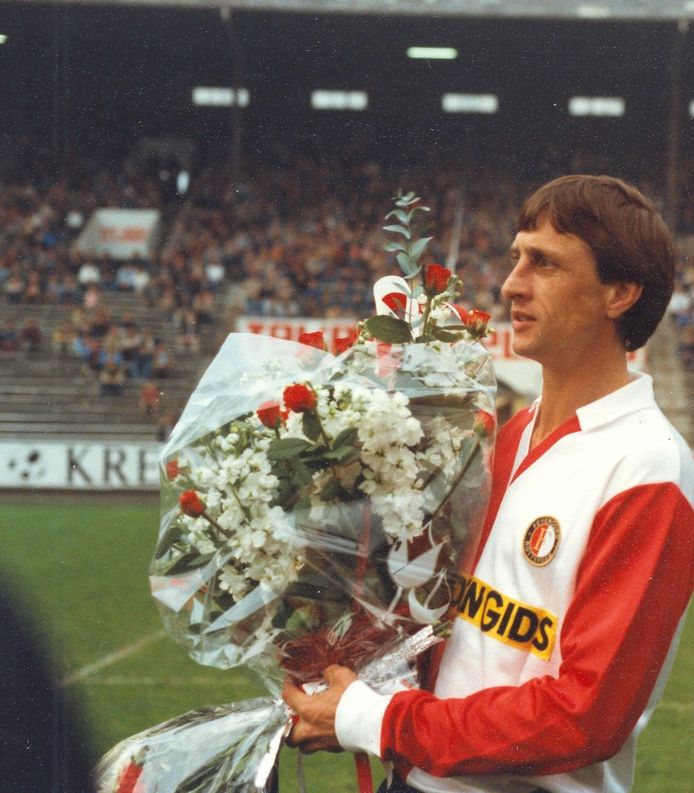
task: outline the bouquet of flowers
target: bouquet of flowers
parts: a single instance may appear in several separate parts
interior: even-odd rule
[[[445,268],[432,263],[422,271],[419,261],[429,238],[414,239],[413,220],[425,209],[412,194],[398,198],[389,230],[399,236],[387,249],[395,252],[405,277],[388,276],[374,286],[378,315],[360,324],[353,339],[342,340],[338,351],[328,352],[321,334],[305,334],[300,343],[245,334],[231,334],[197,387],[162,454],[162,520],[149,582],[167,629],[199,663],[225,668],[247,663],[263,676],[271,698],[189,713],[128,740],[108,754],[100,767],[101,790],[111,793],[158,790],[180,793],[263,790],[292,715],[277,696],[281,679],[288,674],[305,685],[320,681],[323,668],[333,663],[348,665],[381,691],[410,680],[412,659],[435,640],[451,610],[461,552],[472,552],[486,502],[487,452],[493,434],[495,385],[489,355],[479,341],[490,317],[455,304],[461,282]],[[119,779],[137,779],[130,787],[119,785]]]

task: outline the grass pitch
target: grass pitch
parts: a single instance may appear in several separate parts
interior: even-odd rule
[[[94,760],[123,738],[196,707],[246,699],[266,693],[250,671],[243,669],[223,671],[198,666],[173,641],[162,635],[161,623],[148,590],[147,571],[158,527],[158,499],[142,506],[122,505],[104,497],[103,503],[83,504],[77,495],[73,503],[15,505],[5,502],[0,513],[0,570],[4,581],[24,606],[28,619],[39,631],[58,671],[78,703],[90,737],[89,754]],[[694,617],[690,617],[676,663],[662,702],[640,742],[635,793],[684,793],[694,791],[694,704],[691,697],[694,674]],[[356,790],[351,756],[322,754],[306,759],[307,790],[319,793],[350,793]],[[282,793],[295,793],[297,787],[294,771],[295,753],[285,749],[282,755]]]

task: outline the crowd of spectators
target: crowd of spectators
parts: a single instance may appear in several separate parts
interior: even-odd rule
[[[0,329],[0,352],[13,354],[11,353],[22,352],[26,354],[30,354],[38,351],[41,346],[43,337],[43,333],[36,320],[31,317],[27,317],[23,322],[19,328],[12,319],[6,319]]]
[[[229,298],[237,311],[253,316],[364,317],[373,312],[372,286],[380,276],[400,271],[392,255],[385,252],[382,246],[393,237],[382,229],[398,189],[415,191],[430,208],[423,231],[434,238],[426,251],[427,258],[454,267],[465,283],[463,299],[493,313],[500,313],[499,286],[521,188],[515,180],[485,173],[463,175],[459,170],[404,167],[387,168],[371,160],[348,162],[338,156],[323,158],[296,155],[286,160],[261,164],[244,180],[234,181],[217,167],[202,174],[198,182],[196,207],[182,214],[161,258],[183,257],[198,269],[219,268],[233,285]]]
[[[118,394],[128,378],[143,383],[171,375],[173,354],[145,328],[109,317],[101,297],[107,291],[128,292],[144,306],[158,308],[174,327],[176,353],[199,352],[199,326],[214,321],[216,307],[223,297],[230,312],[263,317],[365,317],[373,312],[372,286],[379,277],[399,271],[393,256],[382,247],[393,236],[382,230],[398,190],[414,191],[430,209],[421,231],[433,237],[424,257],[454,269],[464,283],[461,302],[490,312],[496,321],[504,317],[499,290],[508,266],[507,253],[520,200],[534,185],[526,179],[481,165],[463,168],[449,164],[387,164],[352,155],[299,153],[280,149],[246,165],[245,177],[233,178],[229,166],[215,161],[197,175],[190,198],[176,216],[163,247],[150,257],[123,261],[77,253],[72,245],[90,212],[99,206],[157,207],[163,198],[152,180],[97,169],[71,178],[4,181],[0,188],[0,287],[8,303],[53,303],[74,307],[72,321],[54,330],[52,344],[58,354],[77,354],[101,379],[103,394]],[[686,205],[678,223],[685,233],[679,245],[678,286],[671,308],[684,364],[694,366],[694,253],[689,249]],[[40,344],[41,329],[6,327],[0,333],[1,349]],[[139,403],[145,412],[157,411],[153,400],[143,395]],[[590,170],[590,163],[580,162],[580,170]]]
[[[53,332],[54,348],[60,352],[74,355],[82,361],[85,367],[93,371],[102,385],[102,395],[121,395],[126,378],[142,383],[153,378],[158,380],[170,377],[173,370],[173,360],[163,341],[155,336],[151,330],[136,323],[128,313],[119,318],[113,318],[109,309],[99,302],[90,312],[79,308],[73,312],[70,320],[65,322]]]
[[[155,180],[140,177],[131,169],[116,170],[85,161],[68,176],[55,176],[38,153],[22,166],[0,172],[0,293],[8,305],[34,306],[45,305],[63,306],[65,319],[55,327],[41,328],[35,317],[27,317],[18,328],[11,317],[0,321],[0,352],[8,355],[31,354],[48,345],[57,356],[76,356],[98,380],[103,396],[120,396],[129,381],[139,388],[169,377],[174,373],[173,351],[198,351],[200,324],[211,321],[213,297],[205,278],[177,259],[170,269],[160,267],[157,257],[136,257],[123,261],[106,256],[93,256],[78,252],[74,244],[93,210],[104,206],[122,208],[161,208],[161,193]],[[161,306],[171,325],[171,349],[147,327],[140,327],[130,316],[112,317],[103,296],[110,292],[131,294],[135,305]],[[159,405],[150,405],[143,412],[159,415]]]
[[[463,281],[462,303],[488,311],[497,322],[506,317],[499,290],[509,266],[508,246],[514,235],[517,212],[523,197],[541,182],[560,173],[542,172],[533,180],[483,166],[462,168],[450,163],[419,166],[397,163],[393,168],[371,160],[330,155],[280,154],[255,166],[247,179],[235,180],[217,166],[208,168],[198,179],[195,208],[183,215],[164,255],[181,255],[201,268],[219,265],[234,286],[229,296],[235,309],[248,315],[271,317],[365,317],[373,312],[372,284],[382,275],[400,272],[392,254],[384,253],[383,245],[393,237],[382,230],[398,190],[415,191],[431,209],[423,233],[434,236],[424,256],[452,268]],[[677,236],[677,287],[670,309],[677,335],[678,351],[684,366],[694,370],[694,206],[683,183],[682,201],[675,219]],[[624,173],[663,209],[662,197],[650,175],[642,176]],[[601,172],[611,170],[604,164],[584,156],[569,165],[574,172]],[[694,177],[694,158],[683,158],[683,169]]]

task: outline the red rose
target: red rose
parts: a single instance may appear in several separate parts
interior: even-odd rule
[[[464,322],[468,326],[479,332],[485,330],[488,323],[491,318],[491,314],[477,309],[473,309],[468,312],[467,320]]]
[[[334,338],[333,345],[333,351],[335,355],[339,355],[352,347],[356,340],[357,336],[356,330],[352,330],[348,336],[338,337]]]
[[[192,490],[182,492],[179,498],[180,507],[184,514],[195,518],[201,516],[205,511],[206,507],[205,503],[201,500],[196,491]]]
[[[439,294],[445,290],[452,274],[449,269],[437,264],[430,264],[425,268],[424,285],[426,291],[431,294]]]
[[[143,770],[143,766],[130,762],[122,771],[118,778],[117,783],[116,793],[136,793],[141,787],[137,784]]]
[[[318,331],[314,332],[304,332],[299,335],[298,339],[299,343],[325,351],[327,348],[322,331]]]
[[[271,429],[274,429],[286,421],[287,413],[281,409],[281,405],[275,401],[268,401],[263,403],[258,407],[256,412],[259,419],[263,425]]]
[[[492,435],[494,431],[496,423],[495,416],[487,411],[479,409],[475,415],[474,429],[482,435]]]
[[[285,388],[283,396],[285,406],[291,411],[299,413],[315,409],[317,402],[316,394],[310,387],[304,384],[295,384]]]
[[[179,475],[180,471],[178,463],[178,460],[175,458],[166,463],[165,468],[166,475],[169,480],[173,480]]]

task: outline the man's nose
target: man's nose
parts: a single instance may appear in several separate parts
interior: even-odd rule
[[[523,295],[527,292],[527,280],[524,275],[522,259],[519,259],[514,266],[502,285],[501,290],[502,297],[508,301]]]

